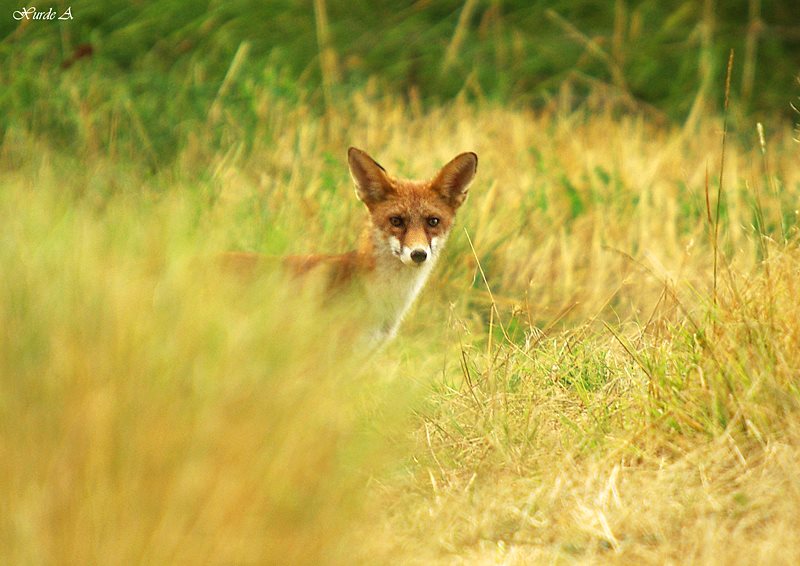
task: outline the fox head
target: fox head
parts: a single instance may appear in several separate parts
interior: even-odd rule
[[[468,188],[476,173],[478,158],[474,152],[461,153],[445,165],[430,181],[417,181],[394,178],[364,151],[351,147],[348,151],[348,160],[350,172],[355,184],[357,197],[368,207],[372,221],[375,244],[386,248],[405,265],[418,267],[433,263],[441,250],[450,231],[457,210],[466,199]]]

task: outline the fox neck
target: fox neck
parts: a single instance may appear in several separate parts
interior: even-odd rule
[[[369,275],[364,282],[366,295],[375,318],[374,322],[373,339],[377,342],[392,338],[396,333],[401,322],[424,286],[436,262],[438,253],[434,253],[421,265],[408,265],[402,262],[398,256],[393,253],[391,245],[380,231],[370,224],[363,234],[358,254],[363,258],[368,258],[369,266]],[[443,247],[445,238],[441,237],[436,251],[437,252]]]

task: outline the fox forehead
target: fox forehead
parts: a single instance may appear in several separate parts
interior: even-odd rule
[[[393,194],[381,202],[374,205],[371,212],[373,216],[401,216],[416,217],[434,216],[448,218],[456,213],[433,188],[430,182],[426,182],[392,179]]]

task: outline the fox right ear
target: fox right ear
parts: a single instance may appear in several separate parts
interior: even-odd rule
[[[466,152],[458,155],[443,167],[434,180],[433,185],[434,189],[454,208],[458,208],[466,199],[469,186],[474,178],[477,171],[478,158],[476,154],[472,152]]]
[[[368,206],[385,200],[393,190],[385,170],[365,152],[351,146],[348,151],[348,161],[350,173],[355,185],[357,198]]]

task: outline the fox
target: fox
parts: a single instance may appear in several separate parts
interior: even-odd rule
[[[477,172],[478,156],[473,152],[461,153],[448,162],[429,180],[412,180],[395,177],[363,150],[351,146],[346,155],[356,196],[367,208],[366,221],[355,250],[335,255],[322,254],[282,257],[282,263],[295,276],[305,276],[312,273],[324,273],[325,287],[331,294],[354,293],[363,311],[365,337],[370,349],[381,347],[395,338],[403,320],[423,288],[440,256],[450,233],[458,210],[466,200],[469,188]],[[262,261],[262,255],[244,252],[230,252],[224,257],[226,265],[238,271],[251,271]]]

